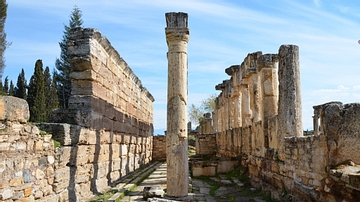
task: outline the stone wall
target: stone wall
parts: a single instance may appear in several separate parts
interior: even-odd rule
[[[117,183],[123,177],[144,165],[148,163],[152,160],[152,136],[145,137],[126,134],[115,133],[111,131],[97,130],[76,125],[49,123],[38,125],[43,130],[52,131],[54,139],[60,142],[62,146],[56,149],[55,156],[55,185],[54,190],[58,196],[67,201],[77,201],[87,199],[93,195],[104,191]]]
[[[29,117],[29,109],[25,100],[9,96],[7,97],[0,97],[0,122],[1,126],[0,133],[0,201],[32,201],[36,200],[45,201],[57,201],[52,198],[57,198],[54,191],[53,186],[55,186],[55,156],[54,145],[51,134],[41,134],[37,126],[25,124]]]
[[[152,104],[154,99],[131,69],[109,42],[98,30],[90,28],[78,28],[71,31],[70,36],[70,40],[68,49],[70,57],[72,86],[69,102],[69,111],[65,112],[71,115],[67,117],[62,117],[68,123],[72,123],[82,126],[99,130],[105,130],[123,133],[128,133],[143,136],[151,136],[153,133],[153,109]]]
[[[360,171],[358,152],[360,148],[359,125],[360,104],[329,103],[314,107],[314,135],[308,136],[303,136],[302,127],[299,52],[298,47],[293,45],[281,45],[278,54],[264,54],[257,52],[248,54],[241,65],[234,65],[224,70],[231,78],[216,86],[216,90],[222,90],[216,101],[216,108],[213,114],[211,134],[216,134],[216,141],[217,155],[224,157],[241,157],[243,165],[247,166],[253,186],[265,190],[271,190],[273,197],[280,198],[284,201],[336,201],[340,200],[355,201],[360,200],[360,177],[356,173]]]
[[[152,156],[153,160],[157,160],[164,161],[166,160],[166,136],[154,136],[153,139],[153,149]]]
[[[71,124],[44,124],[39,127],[55,134],[54,138],[61,142],[63,147],[57,151],[59,168],[58,172],[65,176],[59,183],[64,190],[57,189],[58,195],[64,193],[68,195],[68,200],[79,200],[104,191],[114,184],[122,177],[148,163],[152,160],[153,116],[152,104],[154,99],[131,69],[109,42],[98,30],[89,28],[78,28],[71,31],[68,50],[70,55],[72,87],[71,96],[69,100],[69,109],[59,111],[55,114],[58,122],[65,122]]]
[[[17,99],[20,105],[4,96],[0,101],[0,112],[1,128],[5,128],[0,134],[0,194],[1,200],[10,201],[20,199],[24,201],[38,200],[43,201],[83,201],[109,188],[123,177],[151,161],[153,148],[153,110],[152,105],[154,98],[142,85],[139,79],[108,41],[98,30],[78,28],[71,31],[68,50],[70,55],[72,87],[71,96],[69,100],[69,108],[57,110],[52,117],[54,123],[42,123],[37,125],[41,130],[52,135],[40,135],[38,127],[25,124],[29,117],[28,106],[25,100]],[[55,148],[53,139],[60,143],[59,147]]]
[[[216,141],[216,135],[214,134],[197,134],[196,136],[196,140],[195,144],[196,148],[196,154],[199,155],[209,155],[216,154],[217,149],[216,146],[217,146]]]

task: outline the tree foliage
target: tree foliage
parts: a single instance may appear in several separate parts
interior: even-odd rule
[[[4,94],[8,94],[9,90],[9,82],[8,77],[9,76],[5,77],[3,88],[3,91],[6,93]]]
[[[44,75],[44,87],[45,103],[46,107],[45,116],[47,121],[48,121],[52,111],[57,108],[58,108],[58,100],[56,88],[56,84],[54,80],[54,73],[52,78],[49,67],[48,66],[45,68]]]
[[[46,121],[46,107],[44,89],[44,84],[45,86],[44,80],[43,67],[42,60],[37,60],[35,65],[34,74],[30,79],[28,90],[27,102],[28,102],[30,114],[30,121],[35,122],[42,122]]]
[[[83,22],[82,19],[82,13],[79,8],[75,6],[70,16],[69,25],[64,25],[64,29],[62,40],[59,44],[61,49],[60,58],[56,59],[55,66],[58,71],[56,75],[57,90],[58,94],[59,101],[60,107],[64,108],[68,108],[68,100],[71,94],[71,80],[69,76],[71,71],[71,67],[69,62],[68,47],[67,45],[69,40],[70,34],[70,30],[77,27],[82,27]]]
[[[2,81],[3,72],[5,67],[5,56],[4,56],[6,48],[12,44],[6,41],[5,23],[7,15],[7,9],[8,5],[6,2],[6,0],[0,0],[0,81]]]
[[[26,99],[27,99],[27,82],[25,78],[25,73],[23,68],[22,70],[18,77],[17,84],[14,91],[14,95],[19,98]]]
[[[216,95],[214,94],[209,97],[205,99],[204,99],[200,102],[200,106],[198,108],[196,105],[192,104],[190,105],[188,113],[189,119],[190,121],[196,125],[200,124],[203,121],[205,112],[206,113],[211,113],[215,108],[215,103]]]
[[[13,82],[11,81],[10,80],[9,94],[8,92],[9,96],[14,96],[15,95],[15,91]]]

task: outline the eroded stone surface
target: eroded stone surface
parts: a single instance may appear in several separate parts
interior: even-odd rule
[[[167,26],[165,30],[168,49],[167,58],[168,56],[168,71],[167,116],[166,150],[167,158],[167,195],[177,197],[183,197],[188,195],[188,172],[188,158],[187,125],[187,94],[188,90],[187,75],[188,68],[187,63],[187,45],[189,38],[189,30],[187,27],[187,13],[166,13],[166,18]]]

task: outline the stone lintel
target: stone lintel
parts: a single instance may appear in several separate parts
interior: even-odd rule
[[[232,76],[237,70],[238,72],[238,70],[240,67],[240,65],[233,65],[225,69],[225,73],[226,73],[230,76]]]
[[[230,80],[223,80],[223,83],[216,85],[215,88],[217,90],[221,90],[221,91],[225,90],[225,88],[228,82],[229,84]]]
[[[336,105],[343,106],[343,103],[338,101],[331,101],[333,102],[328,102],[324,104],[312,106],[314,107],[312,108],[316,110],[322,108],[329,105]]]
[[[278,54],[266,54],[262,55],[258,58],[257,63],[257,71],[259,71],[263,68],[266,67],[271,68],[275,68],[274,64],[278,62],[279,60]]]

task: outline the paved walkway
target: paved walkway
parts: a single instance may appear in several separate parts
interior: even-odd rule
[[[188,197],[181,200],[177,199],[161,198],[155,198],[148,200],[151,201],[165,202],[186,201],[210,202],[227,201],[240,201],[265,202],[263,199],[255,194],[250,193],[253,191],[249,190],[250,194],[244,196],[244,184],[235,177],[228,178],[226,175],[219,175],[218,177],[202,178],[195,178],[190,180],[190,187],[192,187],[192,193],[189,193]],[[145,186],[151,186],[155,185],[160,186],[164,190],[166,190],[166,163],[162,162],[153,162],[147,168],[135,172],[130,176],[125,179],[114,188],[118,191],[106,202],[125,201],[146,201],[143,197],[143,190]],[[216,189],[213,185],[217,185]]]

